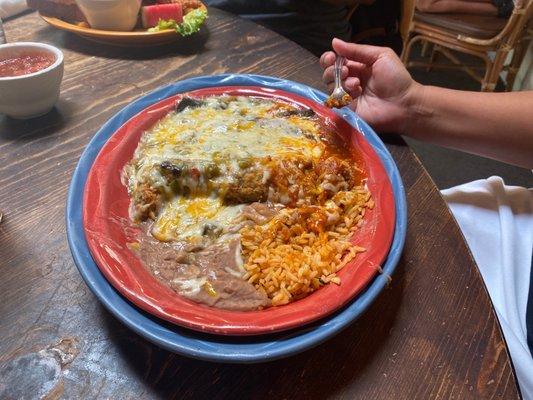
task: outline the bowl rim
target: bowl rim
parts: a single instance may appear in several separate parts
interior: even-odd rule
[[[64,56],[61,50],[54,46],[45,43],[33,42],[13,42],[13,43],[0,44],[0,60],[1,58],[1,54],[3,49],[11,48],[15,48],[19,47],[24,48],[45,50],[54,55],[55,59],[53,63],[49,66],[45,68],[29,74],[25,74],[17,76],[7,77],[0,77],[0,82],[4,82],[22,80],[27,78],[31,78],[40,75],[45,74],[55,69],[63,64]]]

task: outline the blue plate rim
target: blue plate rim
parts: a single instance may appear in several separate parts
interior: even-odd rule
[[[407,225],[407,208],[404,187],[397,167],[386,147],[373,130],[352,111],[346,108],[337,111],[340,115],[361,132],[379,156],[391,181],[395,199],[396,221],[393,241],[386,260],[382,265],[383,273],[375,277],[366,289],[341,311],[311,327],[305,327],[298,331],[291,331],[286,334],[266,335],[246,339],[244,343],[235,343],[235,338],[229,342],[223,337],[199,335],[195,332],[179,327],[171,328],[141,311],[121,296],[103,276],[91,257],[85,238],[82,221],[83,192],[88,173],[98,153],[109,137],[125,122],[148,106],[173,95],[206,87],[223,86],[259,86],[289,91],[321,103],[328,97],[318,90],[297,82],[268,76],[248,74],[222,74],[191,78],[161,87],[135,100],[118,112],[103,125],[93,137],[82,154],[73,174],[67,198],[66,215],[67,238],[74,261],[85,282],[107,310],[132,330],[154,343],[170,351],[186,356],[209,361],[241,363],[250,363],[267,361],[285,357],[304,351],[321,343],[339,332],[359,317],[372,303],[388,283],[400,258],[405,240]]]

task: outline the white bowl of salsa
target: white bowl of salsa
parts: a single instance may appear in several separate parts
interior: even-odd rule
[[[60,50],[48,44],[29,42],[18,42],[0,45],[0,112],[14,118],[27,119],[45,114],[53,108],[59,96],[59,91],[63,73],[63,55]]]

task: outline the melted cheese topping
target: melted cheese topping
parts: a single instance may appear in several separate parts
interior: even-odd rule
[[[226,227],[239,215],[243,205],[229,206],[225,206],[219,198],[204,197],[188,198],[176,196],[170,202],[166,203],[152,226],[152,235],[157,239],[161,241],[170,241],[182,238],[188,238],[201,237],[204,233],[205,225],[210,224],[211,226]]]
[[[268,110],[273,105],[260,103],[254,107],[250,103],[250,99],[246,98],[230,103],[226,109],[213,109],[203,107],[184,111],[180,113],[174,113],[161,121],[153,130],[147,141],[149,147],[146,152],[145,157],[162,157],[166,159],[173,157],[202,160],[216,158],[243,159],[251,157],[263,157],[274,154],[294,154],[304,152],[310,154],[316,143],[302,136],[301,128],[295,123],[283,118],[265,118]],[[287,145],[287,138],[291,138],[291,143]],[[247,111],[243,116],[243,109]]]
[[[250,165],[248,161],[268,158],[297,156],[309,159],[319,159],[324,152],[325,144],[320,140],[318,123],[311,119],[289,113],[282,114],[290,107],[272,101],[250,97],[213,96],[206,99],[204,104],[198,107],[188,107],[179,112],[171,112],[143,135],[132,161],[126,171],[130,193],[136,192],[143,182],[165,193],[166,199],[156,217],[152,232],[158,240],[165,241],[188,238],[197,238],[205,234],[206,224],[227,228],[243,206],[225,206],[215,192],[209,191],[204,174],[206,165],[215,165],[220,176],[211,180],[226,185],[233,182],[235,177]],[[169,161],[173,163],[186,163],[199,166],[196,172],[201,171],[201,178],[183,174],[179,178],[189,190],[189,195],[177,194],[171,187],[161,172],[161,164]],[[270,172],[265,169],[262,180],[267,180]]]
[[[166,116],[142,137],[136,158],[142,159],[140,174],[147,174],[150,167],[167,160],[182,159],[208,162],[212,161],[219,162],[225,160],[240,160],[248,158],[259,158],[274,155],[284,156],[299,155],[314,157],[322,153],[324,145],[318,140],[319,128],[315,122],[297,116],[285,117],[273,117],[269,112],[276,103],[247,97],[239,97],[234,101],[226,103],[220,101],[221,97],[212,97],[207,99],[207,105],[197,108],[188,108],[179,113],[173,112]],[[220,108],[223,103],[226,108]]]

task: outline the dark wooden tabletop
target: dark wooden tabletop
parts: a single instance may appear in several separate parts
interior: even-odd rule
[[[430,398],[481,399],[518,398],[518,391],[506,346],[479,273],[458,228],[437,189],[411,150],[400,140],[384,138],[401,172],[408,198],[408,234],[402,258],[391,284],[361,318],[334,338],[316,348],[287,359],[249,366],[217,364],[184,358],[161,349],[133,333],[106,311],[82,280],[71,258],[65,234],[65,202],[71,175],[86,144],[104,122],[130,101],[164,84],[196,75],[232,72],[265,74],[292,79],[324,90],[317,58],[293,43],[257,25],[212,9],[207,31],[184,44],[156,49],[121,49],[93,43],[47,26],[35,13],[9,20],[5,25],[8,41],[43,41],[61,48],[65,55],[65,72],[60,100],[55,110],[46,116],[29,121],[15,121],[0,115],[0,209],[5,214],[0,229],[0,398],[131,399],[137,398],[202,399],[234,398],[251,399],[401,399]]]

